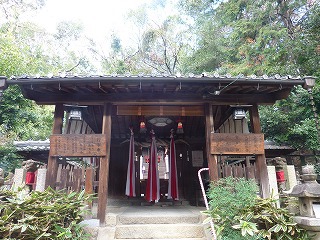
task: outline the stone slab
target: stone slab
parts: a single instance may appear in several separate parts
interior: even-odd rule
[[[122,213],[118,215],[118,223],[121,224],[168,224],[189,223],[200,223],[200,212],[196,213],[186,208],[182,207],[163,207],[147,206],[145,207],[133,207],[129,208]]]
[[[274,195],[272,196],[276,199],[279,199],[279,192],[277,182],[276,175],[275,166],[267,166],[268,175],[269,183],[270,193]],[[278,207],[280,206],[279,200],[277,203]]]
[[[135,224],[133,225],[117,225],[115,235],[116,239],[126,239],[130,238],[143,239],[159,239],[164,238],[162,239],[189,238],[205,238],[203,226],[200,224]]]
[[[320,231],[320,219],[318,218],[305,217],[299,216],[295,216],[297,217],[294,217],[295,222],[299,225],[301,225],[314,228],[318,230],[316,231]]]
[[[46,175],[47,169],[38,169],[37,172],[36,186],[35,190],[38,191],[43,192],[45,189]]]
[[[115,239],[115,227],[102,227],[104,228],[99,228],[98,233],[98,235],[96,239],[99,240],[111,240]]]
[[[296,171],[295,170],[294,165],[286,165],[284,166],[284,170],[286,181],[286,190],[290,190],[291,189],[296,185],[297,185]]]
[[[13,188],[15,191],[19,189],[17,188],[23,187],[25,186],[26,172],[26,170],[24,169],[15,169],[15,171],[13,183]]]
[[[170,238],[170,240],[207,240],[207,238],[174,238],[176,239]],[[154,239],[154,238],[151,240],[168,240],[168,238],[166,239],[162,239],[164,238],[160,239]],[[150,238],[148,239],[137,239],[140,240],[150,240]],[[128,240],[138,240],[136,239],[125,239]],[[210,240],[212,240],[211,238]]]

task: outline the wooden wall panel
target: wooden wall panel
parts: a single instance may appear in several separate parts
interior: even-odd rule
[[[51,156],[55,156],[57,157],[61,156],[70,157],[80,157],[101,156],[105,156],[107,151],[106,146],[106,142],[107,142],[105,134],[55,134],[50,136],[50,152]]]
[[[243,155],[253,154],[258,155],[264,154],[264,134],[247,134],[225,133],[211,133],[211,154],[226,155],[230,155],[234,154]]]

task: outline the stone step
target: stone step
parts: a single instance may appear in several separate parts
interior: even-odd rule
[[[118,224],[120,225],[145,224],[177,224],[181,223],[192,224],[200,223],[200,216],[194,215],[189,215],[191,216],[186,215],[176,216],[159,216],[150,214],[150,216],[132,216],[122,215],[118,216]]]
[[[207,238],[170,238],[170,240],[207,240]],[[153,237],[152,240],[168,240],[168,238],[166,239],[160,238],[162,239],[155,239]],[[151,238],[147,238],[149,239],[138,239],[141,240],[150,240]],[[125,239],[128,240],[138,240],[136,239]]]
[[[205,237],[204,229],[202,224],[187,224],[180,223],[176,224],[144,224],[122,225],[117,225],[115,233],[115,239],[180,239],[195,239],[200,238],[200,239]]]
[[[196,213],[189,210],[183,207],[179,208],[180,207],[157,207],[151,206],[153,207],[139,207],[131,208],[124,212],[118,215],[117,224],[121,225],[136,224],[177,224],[181,223],[188,224],[193,224],[200,223],[201,219],[200,213]]]

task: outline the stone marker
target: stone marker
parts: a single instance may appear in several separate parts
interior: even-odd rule
[[[286,181],[286,190],[290,190],[291,189],[296,185],[297,185],[297,181],[296,172],[294,166],[295,165],[287,165],[283,167],[285,168],[284,169]]]
[[[279,199],[278,183],[277,182],[275,166],[267,166],[268,176],[269,182],[270,192],[275,199]],[[277,204],[279,208],[279,200],[277,203]]]
[[[46,176],[47,169],[43,168],[43,169],[41,168],[37,170],[36,189],[35,187],[36,192],[37,191],[43,192],[45,190],[45,186]]]
[[[21,188],[25,186],[26,173],[26,169],[15,169],[14,179],[13,184],[13,189],[14,191],[18,190],[19,187],[21,187]]]

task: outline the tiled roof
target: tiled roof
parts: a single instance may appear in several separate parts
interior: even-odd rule
[[[296,149],[292,147],[287,145],[277,145],[275,142],[271,141],[265,140],[264,146],[265,144],[265,149],[276,150],[274,149],[283,150],[294,150]]]
[[[42,141],[14,141],[14,145],[18,151],[49,151],[50,149],[50,142],[49,140],[46,140]],[[282,149],[286,149],[295,150],[292,147],[284,145],[280,146],[273,142],[274,141],[268,141],[266,139],[264,143],[265,149],[269,149],[271,150],[276,149],[280,150]],[[140,142],[142,143],[137,143],[141,146],[142,146],[146,147],[150,145],[150,143]],[[161,142],[158,144],[163,145],[169,145],[167,144],[169,143],[159,139]]]
[[[155,78],[162,79],[160,78],[167,79],[197,79],[201,78],[230,79],[249,79],[270,80],[274,79],[278,80],[297,79],[304,79],[300,76],[294,77],[290,75],[282,76],[277,74],[271,76],[265,75],[267,74],[261,76],[253,75],[246,76],[242,74],[237,75],[225,74],[221,75],[218,73],[213,73],[191,74],[193,73],[183,75],[179,74],[174,75],[162,74],[164,75],[156,74],[128,74],[130,73],[124,74],[107,74],[81,75],[62,73],[58,74],[60,75],[49,74],[46,76],[36,75],[34,76],[22,75],[18,77],[14,76],[9,77],[11,80],[34,79],[70,79],[74,78],[83,79],[89,78],[106,79],[110,78],[111,79],[116,78],[121,79],[125,78],[126,79],[151,79]]]
[[[45,140],[43,141],[14,141],[14,146],[16,147],[17,151],[49,151],[50,147],[50,142],[49,140]]]

